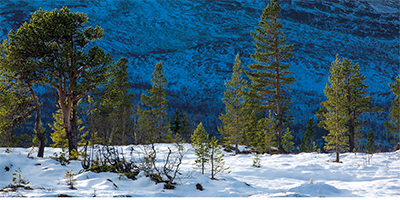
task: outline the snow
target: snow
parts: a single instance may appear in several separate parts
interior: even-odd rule
[[[31,148],[10,148],[11,152],[6,153],[6,148],[0,148],[0,188],[12,183],[12,173],[20,167],[22,177],[30,181],[29,186],[35,190],[20,189],[15,192],[0,192],[0,197],[24,196],[29,197],[56,197],[61,194],[77,197],[125,197],[129,196],[134,197],[257,197],[261,198],[270,197],[381,197],[400,198],[400,151],[387,153],[378,153],[373,155],[368,163],[366,153],[345,153],[340,155],[341,163],[334,163],[335,154],[304,153],[285,155],[260,155],[261,168],[252,168],[253,155],[235,155],[225,152],[225,165],[230,167],[230,173],[218,174],[216,180],[210,180],[209,168],[203,176],[193,164],[195,156],[189,144],[184,144],[185,148],[189,150],[184,159],[181,168],[181,174],[177,180],[178,184],[174,190],[163,189],[163,184],[156,184],[147,177],[142,172],[137,176],[137,180],[122,178],[116,173],[103,173],[83,172],[80,161],[73,161],[68,165],[62,166],[56,161],[50,158],[54,152],[60,152],[62,149],[46,147],[44,158],[26,158]],[[165,158],[168,146],[172,147],[172,144],[156,144],[158,165],[160,168]],[[64,179],[65,173],[72,169],[76,175],[76,190],[71,190]],[[138,157],[143,148],[139,146],[119,146],[118,147],[129,153],[129,148],[133,147],[138,154],[134,154]],[[201,184],[205,190],[200,191],[195,188],[197,183]],[[4,170],[6,166],[11,167],[9,171]],[[37,152],[37,148],[34,148],[34,156]]]

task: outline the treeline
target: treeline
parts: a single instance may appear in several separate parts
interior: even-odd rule
[[[55,147],[68,147],[71,157],[79,145],[90,144],[120,145],[133,144],[171,143],[175,141],[190,142],[196,125],[184,112],[176,110],[171,119],[168,118],[167,81],[161,61],[157,63],[153,72],[152,87],[140,95],[140,102],[134,103],[134,95],[130,90],[130,82],[128,78],[128,59],[122,57],[117,63],[102,49],[95,45],[95,41],[102,39],[104,35],[102,28],[89,26],[87,15],[82,13],[71,13],[69,9],[63,8],[59,10],[47,11],[39,10],[33,13],[29,23],[24,23],[17,31],[11,30],[1,47],[0,126],[1,146],[17,145],[13,131],[17,126],[22,125],[31,116],[35,116],[35,141],[39,146],[38,156],[42,158],[45,145],[45,130],[41,121],[41,109],[43,105],[38,100],[36,86],[45,85],[50,87],[55,97],[55,103],[59,109],[53,116],[55,123],[48,125],[52,128],[51,138]],[[279,18],[281,11],[278,1],[274,0],[263,10],[259,24],[251,34],[254,40],[255,52],[250,55],[254,62],[245,71],[238,54],[234,62],[232,78],[225,82],[226,90],[222,100],[225,105],[225,112],[219,116],[221,123],[218,129],[221,136],[219,143],[224,144],[227,150],[232,146],[236,154],[240,152],[239,145],[250,145],[256,153],[323,152],[334,151],[339,162],[339,152],[352,151],[375,152],[374,133],[370,130],[366,130],[363,120],[365,116],[373,112],[383,112],[381,108],[371,107],[372,98],[368,95],[365,77],[361,74],[359,64],[353,64],[351,60],[337,56],[331,64],[329,80],[324,91],[327,100],[320,103],[321,107],[315,115],[318,121],[312,118],[309,120],[300,145],[295,148],[291,129],[294,118],[290,109],[293,103],[289,95],[291,86],[296,80],[296,75],[290,70],[289,61],[295,54],[293,45],[289,45],[282,30],[283,26]],[[399,113],[399,99],[400,75],[393,84],[389,83],[391,90],[396,97],[393,101],[389,118],[385,124],[389,144],[395,144],[400,140]],[[317,145],[315,131],[317,125],[327,130],[328,134],[324,136],[325,144],[321,146]],[[359,140],[367,140],[364,146],[357,145]],[[78,116],[84,116],[84,122]]]

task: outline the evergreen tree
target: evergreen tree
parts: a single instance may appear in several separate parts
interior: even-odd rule
[[[310,152],[315,151],[314,143],[316,139],[316,127],[313,119],[311,118],[310,117],[307,124],[305,133],[303,135],[303,139],[301,139],[300,151],[303,152]]]
[[[188,119],[186,113],[182,113],[178,110],[180,109],[176,109],[174,113],[173,119],[171,120],[170,125],[170,129],[173,135],[177,135],[185,142],[190,142],[190,135],[191,137],[190,130],[190,124]]]
[[[155,138],[157,138],[155,127],[155,121],[150,113],[145,111],[147,110],[143,110],[139,105],[138,110],[137,133],[136,139],[137,143],[142,144],[151,144],[155,142]]]
[[[288,113],[289,109],[288,105],[291,101],[287,93],[288,89],[287,86],[295,82],[294,78],[289,76],[292,72],[289,69],[288,59],[292,58],[294,55],[291,51],[294,49],[293,45],[286,45],[286,38],[283,33],[282,29],[283,25],[279,19],[281,9],[277,0],[271,0],[270,4],[263,10],[259,24],[259,28],[255,28],[255,33],[251,31],[251,36],[254,38],[256,47],[256,52],[250,56],[258,63],[249,65],[249,68],[253,71],[245,71],[246,74],[252,82],[250,90],[251,89],[257,92],[251,95],[255,98],[262,100],[262,105],[258,110],[273,110],[276,114],[278,138],[278,147],[281,152],[283,152],[282,141],[283,129],[292,120]]]
[[[211,166],[211,179],[215,179],[216,174],[221,173],[229,169],[229,167],[225,167],[225,162],[223,158],[224,156],[224,154],[222,154],[221,147],[222,146],[218,145],[218,141],[215,136],[213,136],[209,143],[209,149],[210,153],[209,154],[210,158],[209,158]]]
[[[292,151],[294,147],[293,136],[292,137],[291,132],[288,127],[287,127],[286,131],[283,136],[283,140],[282,143],[283,148],[286,152],[290,152]]]
[[[4,41],[2,47],[6,56],[10,56],[15,62],[9,62],[9,68],[13,68],[17,73],[26,75],[29,79],[38,81],[51,86],[57,93],[57,102],[62,111],[62,117],[69,144],[69,152],[72,159],[74,159],[72,152],[77,150],[78,135],[77,116],[76,106],[79,100],[90,92],[94,87],[107,80],[103,77],[110,68],[112,61],[112,57],[96,45],[90,45],[91,43],[104,37],[103,29],[97,26],[96,27],[88,26],[88,18],[86,14],[82,13],[72,13],[68,8],[64,7],[59,10],[47,11],[39,10],[33,13],[29,23],[25,23],[16,31],[11,30],[8,36],[8,40]]]
[[[54,119],[53,124],[48,124],[48,125],[51,129],[53,131],[50,136],[50,137],[54,143],[50,146],[60,148],[67,148],[69,144],[68,143],[68,139],[66,135],[65,127],[63,126],[63,122],[61,108],[54,113],[52,114],[53,118]],[[88,134],[88,132],[86,132],[79,135],[78,146],[82,146],[86,145],[86,141],[85,138]],[[83,131],[85,127],[80,125],[84,124],[83,123],[82,120],[78,119],[77,123],[79,127],[78,126],[78,131],[81,132]]]
[[[201,173],[204,174],[205,169],[205,165],[209,162],[210,158],[209,150],[210,148],[208,136],[210,136],[206,132],[202,124],[201,122],[197,127],[197,128],[193,133],[192,138],[192,142],[191,144],[194,149],[195,154],[197,157],[194,164],[201,168]]]
[[[15,119],[22,119],[26,118],[35,112],[35,124],[34,131],[39,141],[39,148],[37,156],[39,157],[43,157],[45,145],[45,136],[40,131],[41,116],[40,103],[33,86],[39,84],[41,80],[31,76],[31,70],[23,70],[19,71],[16,69],[25,68],[30,64],[29,60],[23,56],[21,58],[17,58],[18,56],[14,55],[13,48],[10,49],[9,41],[5,40],[2,45],[1,49],[0,64],[1,81],[4,87],[2,89],[2,96],[5,98],[10,98],[17,97],[18,99],[13,99],[11,104],[7,105],[11,115],[7,116],[9,121],[6,120],[11,126],[20,125],[22,121],[15,121]],[[23,110],[19,110],[17,114],[12,108],[21,108],[24,107],[27,109]],[[11,130],[9,127],[8,131],[11,135]],[[17,115],[20,117],[13,119]],[[17,92],[21,94],[16,94]]]
[[[255,154],[254,157],[252,166],[258,168],[262,167],[261,166],[260,161],[258,154]]]
[[[13,80],[2,70],[0,70],[0,146],[11,145],[13,138],[13,129],[25,122],[27,118],[31,115],[33,111],[30,105],[31,99],[28,94],[29,93],[19,80]]]
[[[226,91],[222,100],[226,107],[225,108],[226,114],[223,114],[219,117],[222,123],[222,126],[217,128],[224,138],[225,141],[227,141],[228,145],[233,144],[235,145],[235,154],[239,154],[238,144],[244,139],[246,119],[248,110],[245,105],[245,85],[248,83],[242,78],[243,68],[241,62],[237,54],[233,68],[233,72],[232,79],[225,81]]]
[[[363,113],[371,111],[370,104],[372,97],[368,96],[368,92],[365,90],[369,87],[365,83],[365,79],[366,77],[361,74],[359,66],[357,62],[354,66],[352,62],[353,61],[343,58],[342,64],[344,69],[345,78],[344,85],[344,89],[347,96],[346,102],[348,115],[348,119],[346,125],[347,129],[348,129],[347,133],[348,137],[349,150],[351,151],[355,150],[356,137],[356,130],[361,126],[360,119]],[[374,108],[375,111],[378,108]]]
[[[339,154],[341,150],[347,150],[347,137],[346,133],[348,130],[346,124],[348,120],[347,104],[347,95],[344,90],[345,74],[343,65],[340,61],[339,57],[337,55],[335,61],[331,63],[329,81],[329,85],[327,82],[324,92],[327,98],[328,99],[320,104],[327,110],[323,114],[324,121],[321,122],[324,128],[329,131],[328,135],[322,137],[326,140],[325,146],[326,150],[333,150],[336,154],[336,162],[340,162],[339,158]]]
[[[250,132],[247,132],[247,137],[249,140],[250,145],[258,152],[260,153],[264,153],[269,152],[267,153],[272,154],[272,148],[276,143],[276,127],[275,120],[273,119],[271,111],[269,111],[269,114],[267,118],[261,118],[258,122],[255,129]]]
[[[153,84],[152,88],[146,91],[151,95],[148,96],[142,92],[141,99],[142,106],[148,109],[141,111],[144,111],[140,114],[149,116],[148,120],[151,120],[152,125],[147,128],[153,129],[150,131],[156,133],[155,136],[154,141],[162,142],[162,135],[167,133],[167,106],[168,101],[166,97],[167,93],[165,89],[167,85],[167,79],[163,74],[164,72],[161,61],[155,65],[155,71],[153,72],[153,76],[152,80]]]
[[[365,144],[365,148],[366,152],[370,154],[374,153],[376,148],[375,144],[374,140],[375,142],[375,135],[373,131],[371,130],[370,130],[367,135],[367,140]]]
[[[128,76],[128,59],[124,58],[121,58],[116,65],[114,65],[109,78],[108,83],[104,86],[104,91],[100,91],[99,94],[102,94],[96,99],[99,103],[96,109],[97,122],[105,124],[106,122],[107,126],[100,128],[97,129],[102,129],[103,134],[108,142],[108,144],[126,144],[128,124],[131,109],[133,106],[132,102],[135,95],[129,92],[130,82]]]
[[[384,125],[387,131],[387,135],[390,140],[389,140],[392,144],[398,142],[400,145],[400,75],[398,76],[397,76],[395,81],[394,84],[389,83],[389,86],[392,92],[395,96],[394,100],[392,102],[392,106],[389,111],[390,112],[389,117],[389,121],[385,122]]]

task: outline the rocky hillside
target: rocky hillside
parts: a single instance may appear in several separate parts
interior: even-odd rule
[[[116,1],[109,0],[93,1],[85,0],[75,1],[69,0],[57,1],[1,0],[0,7],[1,39],[5,39],[9,29],[16,29],[30,17],[30,13],[39,9],[50,10],[67,6],[73,11],[87,13],[91,25],[98,25],[105,30],[105,39],[95,43],[111,53],[116,60],[126,56],[130,62],[130,76],[132,83],[132,91],[136,93],[139,101],[139,94],[150,87],[151,74],[157,61],[162,61],[169,83],[168,87],[170,107],[182,109],[189,113],[196,122],[203,121],[209,133],[216,133],[216,127],[219,123],[218,115],[225,111],[221,99],[225,90],[224,81],[230,78],[235,55],[239,53],[244,65],[252,63],[249,54],[254,52],[253,40],[250,34],[258,24],[259,18],[268,1],[262,0],[230,0],[218,1],[182,0],[174,1],[140,0]],[[337,54],[360,64],[362,72],[367,78],[368,90],[373,97],[373,105],[389,109],[392,97],[387,83],[394,81],[400,70],[399,47],[399,4],[397,0],[325,0],[293,0],[281,2],[284,31],[290,44],[295,46],[295,58],[289,63],[297,81],[292,87],[291,95],[294,103],[290,106],[295,119],[294,133],[299,136],[308,118],[314,115],[320,102],[325,99],[323,91],[329,75],[329,66]],[[386,119],[387,113],[368,117],[377,133],[383,135],[382,121]]]

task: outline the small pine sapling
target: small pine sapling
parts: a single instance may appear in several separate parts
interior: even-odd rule
[[[74,174],[72,173],[73,169],[72,169],[68,171],[67,171],[64,178],[66,179],[67,186],[68,185],[70,186],[69,189],[76,189],[74,185],[77,183],[74,183],[78,180],[73,177],[77,174]]]
[[[27,179],[23,178],[22,177],[21,172],[22,174],[22,170],[19,168],[13,173],[13,177],[12,180],[15,186],[18,187],[24,187],[30,183]]]
[[[195,154],[197,157],[194,164],[201,168],[201,173],[204,174],[205,166],[205,164],[209,162],[209,145],[208,132],[207,134],[201,122],[197,127],[197,128],[193,133],[192,138],[192,142],[191,144],[194,149]]]
[[[376,149],[374,141],[375,135],[373,131],[371,129],[367,135],[366,148],[365,148],[367,153],[370,154],[374,153],[375,151],[375,147]]]
[[[261,167],[260,160],[258,154],[255,154],[254,157],[252,166],[256,168],[260,168]]]
[[[290,132],[288,127],[287,129],[282,139],[283,139],[283,145],[282,143],[283,149],[287,152],[291,152],[294,147],[293,136],[291,134],[291,130]]]
[[[213,136],[209,144],[210,151],[209,158],[211,166],[211,179],[215,180],[215,175],[219,173],[221,173],[229,169],[229,167],[225,167],[225,162],[223,158],[224,156],[224,154],[222,154],[221,147],[222,146],[218,145],[218,141],[215,136]]]

